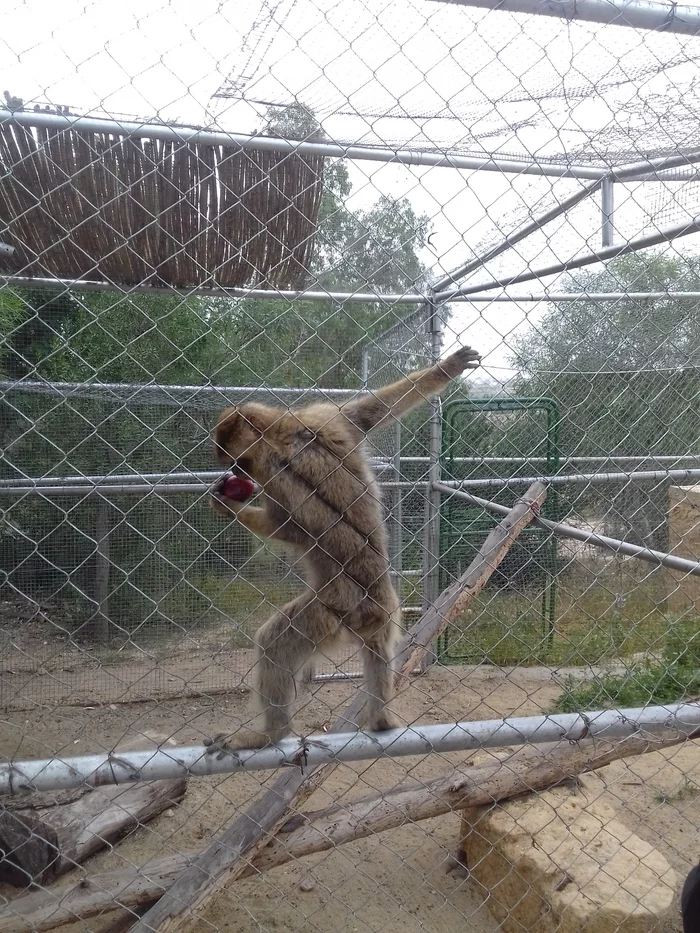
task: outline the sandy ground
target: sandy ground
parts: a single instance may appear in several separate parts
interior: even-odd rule
[[[455,814],[406,827],[300,861],[231,886],[203,911],[197,930],[248,933],[264,930],[375,933],[494,931],[496,925],[466,873],[451,859],[459,844],[459,816]],[[97,661],[90,670],[65,670],[65,663],[16,671],[6,668],[1,677],[6,711],[0,724],[0,757],[16,759],[97,752],[146,732],[169,736],[180,744],[196,743],[216,731],[231,731],[247,718],[248,697],[238,689],[225,689],[237,679],[240,665],[211,654],[162,662],[156,674],[147,659],[112,665]],[[689,746],[611,766],[602,772],[606,795],[630,828],[659,847],[681,877],[700,856],[700,750]],[[538,713],[552,704],[564,676],[543,668],[504,670],[484,666],[477,668],[438,668],[410,683],[399,698],[398,711],[407,722],[435,723]],[[89,874],[147,862],[170,852],[197,851],[259,793],[261,785],[275,778],[259,774],[191,780],[183,803],[88,862]],[[316,809],[409,781],[447,774],[455,767],[489,761],[490,752],[341,765],[305,807]],[[315,685],[299,694],[298,730],[318,731],[357,689],[355,682]],[[76,930],[103,930],[106,918],[72,926]],[[664,925],[665,930],[677,929],[677,917]],[[184,687],[191,695],[178,696]]]

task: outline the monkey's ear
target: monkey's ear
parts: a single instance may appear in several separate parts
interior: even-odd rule
[[[239,426],[240,431],[244,426],[255,435],[262,436],[270,428],[271,424],[279,418],[279,413],[270,409],[263,405],[255,403],[249,403],[240,408],[239,415],[241,422]]]
[[[235,432],[239,429],[240,415],[236,408],[231,407],[224,410],[221,414],[214,430],[214,450],[215,456],[220,459],[225,458],[227,454],[227,448],[231,438]]]

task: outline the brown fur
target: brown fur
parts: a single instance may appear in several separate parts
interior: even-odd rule
[[[260,746],[277,741],[289,732],[296,680],[303,675],[315,653],[329,647],[345,630],[361,644],[366,691],[365,722],[370,730],[385,730],[399,725],[390,707],[394,692],[393,659],[398,638],[399,600],[391,581],[380,492],[362,448],[366,435],[438,393],[466,369],[478,365],[478,353],[465,347],[431,368],[410,375],[389,386],[354,399],[339,408],[325,402],[294,411],[251,403],[222,412],[214,432],[218,459],[262,486],[263,508],[224,498],[220,483],[212,491],[213,507],[226,518],[239,521],[255,534],[291,544],[301,554],[309,589],[273,615],[257,632],[257,692],[262,705],[261,732],[242,732],[208,741],[210,753]]]

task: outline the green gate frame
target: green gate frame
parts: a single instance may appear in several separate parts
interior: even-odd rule
[[[466,413],[540,411],[546,414],[546,431],[543,439],[546,444],[544,460],[547,475],[554,475],[559,471],[561,456],[559,441],[560,412],[555,401],[547,397],[515,397],[506,399],[493,398],[489,399],[457,400],[446,404],[443,415],[441,466],[455,466],[454,441],[458,434],[458,419]],[[557,582],[556,567],[556,540],[550,535],[546,571],[549,578],[542,595],[542,620],[547,643],[550,647],[554,638]],[[440,592],[448,585],[443,559],[449,547],[449,536],[446,519],[451,504],[443,498],[440,508]],[[477,507],[470,508],[462,499],[458,508],[466,515],[478,516],[479,520],[471,522],[480,526],[473,533],[459,536],[483,540],[484,534],[499,520]],[[438,640],[437,658],[444,663],[458,661],[466,655],[450,654],[450,626]],[[542,510],[543,516],[556,521],[559,517],[559,506],[556,486],[550,489]],[[530,525],[521,535],[539,535],[546,539],[546,533]],[[485,492],[473,491],[483,498],[495,498],[492,486]],[[541,469],[533,469],[529,475],[541,475]],[[455,476],[453,468],[449,476]]]

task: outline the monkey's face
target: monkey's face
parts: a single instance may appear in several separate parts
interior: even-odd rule
[[[220,463],[227,468],[232,468],[236,474],[255,480],[260,478],[255,464],[262,459],[264,446],[263,427],[255,412],[242,408],[228,408],[220,416],[214,432],[214,452]]]

